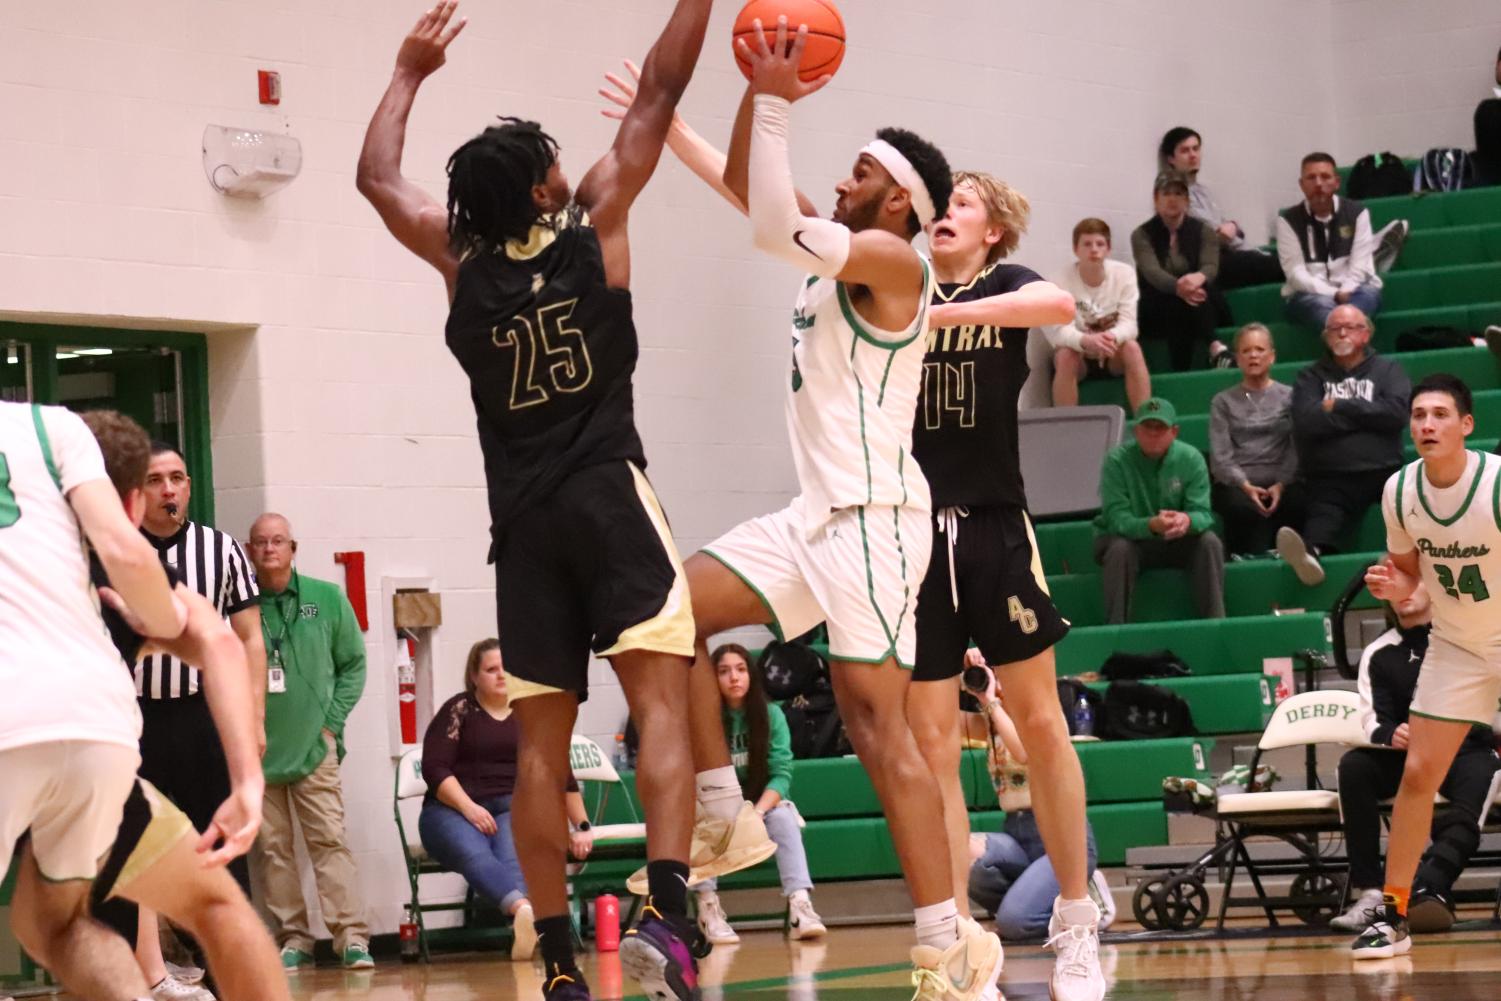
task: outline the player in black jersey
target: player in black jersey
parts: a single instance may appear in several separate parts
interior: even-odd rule
[[[1050,600],[1027,511],[1018,445],[1017,399],[1028,372],[1026,349],[1029,327],[1073,321],[1073,297],[1027,268],[1004,261],[1027,228],[1027,200],[987,173],[959,172],[947,214],[931,226],[929,241],[939,282],[929,330],[924,384],[914,431],[913,453],[929,482],[935,514],[935,546],[917,606],[917,660],[908,701],[908,718],[934,773],[945,785],[945,812],[956,858],[967,859],[968,818],[959,782],[959,677],[969,646],[976,645],[986,664],[998,666],[1007,709],[1029,753],[1035,816],[1061,889],[1048,932],[1058,955],[1051,986],[1054,1001],[1100,1001],[1106,991],[1097,956],[1099,910],[1090,897],[1083,776],[1056,693],[1053,646],[1067,634],[1068,624]],[[955,872],[962,888],[968,873]]]
[[[405,123],[421,81],[444,64],[446,48],[466,23],[452,20],[457,2],[444,0],[423,16],[401,45],[391,83],[368,128],[357,183],[397,239],[444,274],[451,305],[445,340],[469,377],[489,489],[500,641],[510,677],[511,702],[524,730],[512,814],[519,857],[535,909],[549,999],[589,997],[573,958],[565,879],[566,817],[563,794],[578,703],[586,696],[589,653],[610,659],[624,690],[644,748],[638,776],[647,812],[649,904],[622,943],[622,963],[656,1001],[697,996],[695,955],[708,947],[685,913],[694,815],[694,773],[686,720],[694,634],[688,587],[666,521],[642,470],[646,464],[633,415],[632,376],[639,352],[631,307],[627,213],[656,167],[677,102],[689,83],[701,48],[713,0],[680,0],[644,64],[640,99],[622,122],[613,144],[572,192],[558,162],[558,146],[536,123],[505,118],[457,149],[450,159],[447,210],[400,173]],[[754,826],[755,841],[774,851],[753,811],[747,823],[723,822],[723,838],[693,846],[692,862],[724,861],[737,832]],[[752,852],[718,873],[759,860]]]

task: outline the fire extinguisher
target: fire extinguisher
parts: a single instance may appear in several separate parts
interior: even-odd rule
[[[413,641],[398,631],[395,667],[397,676],[400,735],[402,744],[415,744],[417,740],[416,715],[416,672],[414,658],[415,651]]]

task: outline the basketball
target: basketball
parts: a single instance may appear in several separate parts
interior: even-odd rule
[[[789,37],[804,23],[808,28],[808,38],[799,68],[799,76],[805,82],[811,82],[825,75],[833,75],[838,69],[844,56],[846,37],[844,23],[836,6],[828,0],[750,0],[737,16],[733,30],[733,40],[745,39],[748,45],[756,46],[754,20],[759,19],[767,36],[768,44],[772,44],[779,17],[786,16],[789,28]],[[748,80],[751,75],[750,65],[742,58],[737,45],[732,42],[737,64]]]

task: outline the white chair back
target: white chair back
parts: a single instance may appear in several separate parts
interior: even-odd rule
[[[1357,693],[1343,690],[1316,690],[1291,696],[1278,705],[1258,744],[1260,750],[1324,743],[1350,745],[1354,746],[1368,744],[1359,720],[1359,698]]]
[[[403,753],[398,761],[396,780],[396,798],[399,800],[422,796],[427,792],[427,786],[422,774],[422,747],[414,747]]]
[[[597,743],[585,735],[575,734],[571,737],[570,752],[570,764],[575,779],[582,781],[596,781],[617,784],[621,781],[618,773]]]

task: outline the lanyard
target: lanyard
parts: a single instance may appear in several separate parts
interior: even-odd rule
[[[284,593],[274,598],[275,607],[282,620],[279,634],[273,639],[269,639],[270,651],[270,662],[276,666],[282,665],[282,646],[286,639],[292,622],[299,612],[297,595],[292,595],[291,615],[287,614],[283,606],[283,599],[287,595]]]

